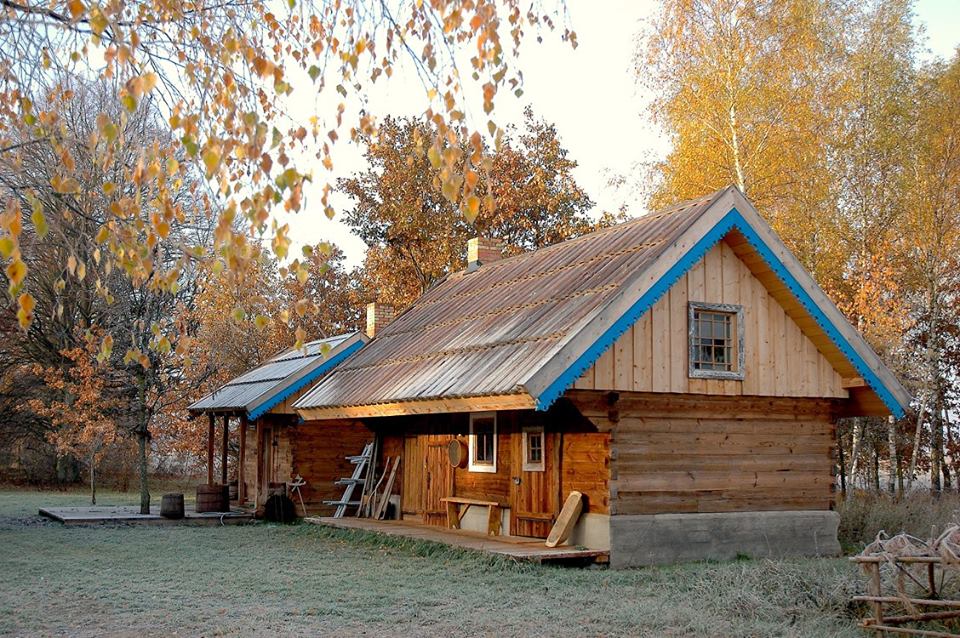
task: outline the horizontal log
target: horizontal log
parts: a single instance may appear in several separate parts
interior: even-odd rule
[[[693,470],[682,472],[655,472],[631,474],[625,477],[622,472],[616,483],[619,492],[636,491],[652,492],[663,491],[671,492],[684,491],[778,488],[811,488],[833,485],[833,477],[822,472],[798,471],[766,472],[701,471]]]
[[[732,470],[749,471],[775,471],[784,470],[824,472],[828,473],[833,465],[829,455],[802,455],[790,454],[786,455],[716,454],[692,454],[688,453],[666,454],[653,454],[629,450],[619,453],[616,462],[621,478],[633,472],[654,471],[684,471],[692,469],[714,471]]]
[[[616,434],[618,438],[628,433],[641,432],[670,434],[707,433],[782,435],[782,436],[809,435],[831,436],[834,430],[834,425],[828,421],[739,420],[723,419],[693,419],[634,417],[626,417],[621,419],[616,428]]]
[[[803,398],[696,395],[689,394],[620,392],[614,406],[622,418],[633,416],[663,416],[668,417],[681,415],[687,418],[752,418],[769,419],[773,414],[786,419],[814,415],[827,419],[839,405],[835,400]],[[566,395],[585,416],[606,416],[612,407],[605,392],[577,390],[570,390]]]
[[[619,461],[626,454],[678,454],[753,455],[814,455],[827,456],[831,454],[832,447],[830,443],[825,441],[760,441],[751,443],[714,437],[697,437],[686,441],[671,441],[660,438],[650,438],[617,442],[615,456]]]
[[[770,489],[747,490],[728,490],[675,492],[618,492],[615,500],[617,512],[623,514],[693,513],[752,511],[801,510],[828,510],[833,502],[833,495],[827,490]]]

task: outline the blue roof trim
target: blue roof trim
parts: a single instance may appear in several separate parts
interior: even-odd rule
[[[743,234],[747,240],[827,334],[831,340],[851,362],[894,415],[899,418],[905,414],[905,409],[839,331],[736,208],[732,209],[686,253],[579,357],[537,397],[537,410],[546,410],[633,324],[716,244],[728,233],[735,228]]]
[[[255,420],[283,401],[317,380],[323,375],[364,345],[363,340],[359,340],[326,361],[292,385],[277,393],[258,405],[253,409],[248,411],[248,419]]]

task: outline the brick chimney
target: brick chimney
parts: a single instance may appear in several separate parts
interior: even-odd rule
[[[382,329],[394,319],[395,315],[395,311],[394,306],[377,302],[367,304],[366,317],[366,333],[370,338],[374,338]]]
[[[468,251],[467,258],[469,270],[474,270],[484,264],[489,264],[497,261],[503,258],[503,243],[500,239],[484,237],[474,237],[468,241]]]

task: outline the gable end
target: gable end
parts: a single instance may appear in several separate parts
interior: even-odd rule
[[[792,295],[859,373],[894,416],[901,417],[910,401],[908,394],[856,333],[845,335],[853,330],[848,325],[846,331],[829,318],[821,303],[841,321],[846,322],[821,291],[819,304],[746,218],[734,204],[722,218],[684,253],[622,314],[608,327],[593,342],[538,393],[531,389],[531,393],[536,396],[538,409],[545,410],[580,378],[610,347],[716,244],[731,231],[738,231],[788,289]],[[755,217],[760,224],[764,223],[757,213],[748,208],[748,215]],[[734,195],[748,207],[749,203],[738,192]],[[857,348],[851,343],[851,339],[860,340]],[[808,276],[814,289],[820,291]],[[872,360],[869,365],[864,355]],[[717,205],[725,205],[722,199]]]

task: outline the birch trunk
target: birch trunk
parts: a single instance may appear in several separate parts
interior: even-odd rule
[[[897,452],[897,433],[896,422],[892,414],[888,419],[888,444],[889,464],[888,491],[895,496],[896,492],[896,482],[899,465],[899,458]]]
[[[850,467],[849,477],[847,481],[847,499],[852,499],[855,491],[856,477],[859,467],[859,459],[862,434],[862,419],[856,416],[853,421]]]
[[[907,478],[907,491],[912,490],[914,481],[916,477],[916,470],[919,452],[924,414],[926,410],[926,395],[924,395],[921,400],[920,408],[918,412],[915,429],[908,473]]]
[[[943,459],[943,434],[942,425],[940,421],[940,400],[938,395],[934,400],[933,412],[931,422],[932,433],[931,442],[931,458],[930,471],[931,491],[934,495],[938,495],[942,490],[941,474]]]

